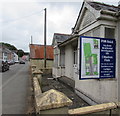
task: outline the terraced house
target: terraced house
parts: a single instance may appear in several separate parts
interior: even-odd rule
[[[74,28],[72,28],[72,32],[67,39],[63,39],[63,41],[59,43],[55,43],[55,41],[53,42],[54,48],[54,57],[56,54],[56,50],[58,51],[57,53],[57,57],[54,58],[53,76],[66,83],[71,86],[80,97],[81,97],[91,105],[101,103],[112,102],[116,102],[120,101],[120,79],[119,75],[120,69],[120,61],[119,63],[120,55],[120,5],[117,6],[109,5],[102,3],[90,1],[84,1],[80,10],[79,15],[75,24]]]
[[[0,52],[1,56],[0,54],[0,59],[4,60],[2,61],[7,61],[14,60],[14,55],[15,53],[8,49],[7,46],[0,44]]]

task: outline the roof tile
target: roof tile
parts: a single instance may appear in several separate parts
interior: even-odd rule
[[[106,10],[116,12],[118,11],[118,6],[115,6],[102,3],[98,2],[90,2],[92,1],[88,2],[91,6],[97,10]]]

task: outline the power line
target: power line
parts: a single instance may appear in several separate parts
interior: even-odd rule
[[[33,13],[29,15],[27,15],[23,17],[18,18],[6,21],[1,21],[1,23],[9,23],[19,20],[32,16],[40,13],[45,9],[42,9],[41,11]]]

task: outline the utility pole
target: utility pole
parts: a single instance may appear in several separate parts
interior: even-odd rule
[[[44,12],[45,10],[44,21],[44,68],[46,68],[46,11],[47,9],[45,7]]]
[[[31,36],[31,44],[33,44],[32,35]]]

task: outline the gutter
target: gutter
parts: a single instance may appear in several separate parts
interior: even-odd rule
[[[105,10],[101,10],[100,13],[103,14],[109,15],[117,18],[116,19],[116,21],[119,16],[120,18],[120,10],[119,10],[116,12]]]
[[[116,12],[105,10],[101,10],[100,12],[101,16],[98,18],[96,19],[99,20],[103,20],[116,21],[119,19],[117,17],[119,16],[117,16],[118,12]],[[111,16],[113,17],[108,17]]]
[[[105,10],[101,10],[100,13],[103,14],[114,16],[116,16],[116,12]]]

